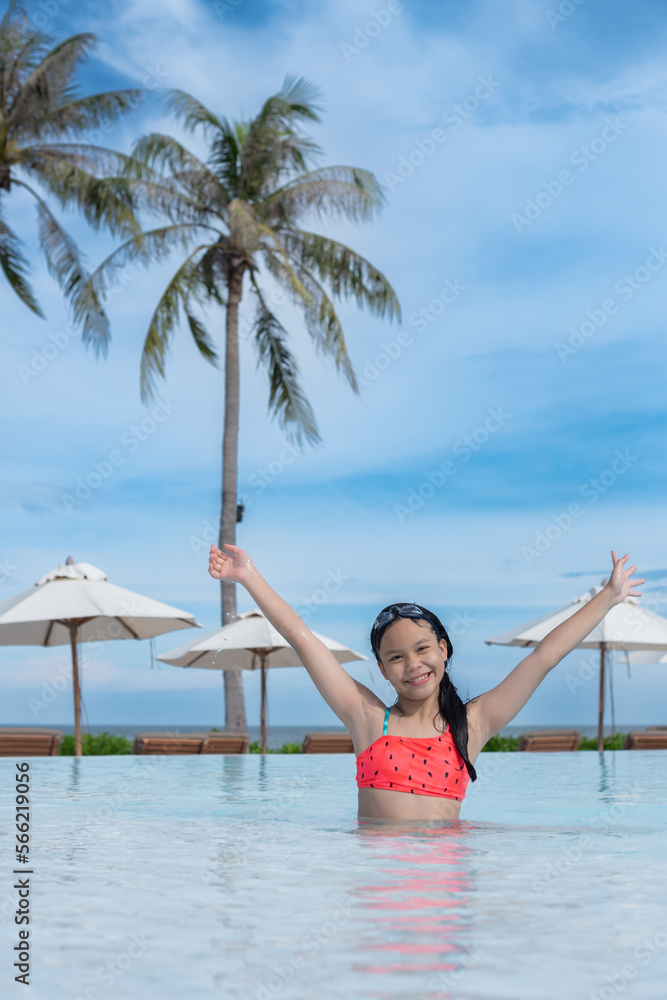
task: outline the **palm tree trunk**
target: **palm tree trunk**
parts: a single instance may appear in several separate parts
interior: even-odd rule
[[[238,333],[238,305],[242,297],[243,265],[230,273],[226,319],[225,394],[224,428],[222,451],[222,503],[219,548],[225,542],[236,544],[238,434],[239,424],[239,356]],[[225,698],[225,731],[232,733],[248,732],[243,693],[242,671],[225,670],[223,674]],[[221,586],[221,620],[223,625],[231,622],[236,615],[236,595],[234,583],[222,581]]]

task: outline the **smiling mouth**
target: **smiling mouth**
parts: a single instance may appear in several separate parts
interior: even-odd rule
[[[430,671],[406,682],[412,685],[419,685],[425,682],[430,676]]]

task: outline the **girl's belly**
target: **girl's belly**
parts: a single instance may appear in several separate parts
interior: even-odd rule
[[[421,819],[458,819],[461,802],[443,797],[430,796],[376,788],[362,787],[358,789],[358,818]]]

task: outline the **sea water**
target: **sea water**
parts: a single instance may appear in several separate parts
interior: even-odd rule
[[[358,822],[354,755],[131,756],[31,759],[31,996],[39,1000],[180,1000],[184,997],[233,1000],[400,1000],[607,1000],[664,997],[667,978],[667,754],[659,752],[483,754],[457,823]],[[0,759],[2,879],[0,897],[3,997],[26,996],[10,965],[18,929],[14,923],[16,892],[12,887],[14,761]]]

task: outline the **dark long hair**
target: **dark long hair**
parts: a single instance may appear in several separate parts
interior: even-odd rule
[[[445,639],[447,650],[447,658],[444,662],[445,667],[443,676],[440,683],[438,695],[439,712],[449,725],[452,738],[465,764],[471,780],[475,781],[477,777],[476,770],[468,755],[468,725],[466,707],[449,676],[448,669],[453,656],[453,647],[447,631],[438,617],[432,611],[415,604],[423,613],[423,619],[433,628],[438,640]],[[372,628],[370,636],[371,647],[376,658],[380,660],[379,649],[382,636],[388,627],[399,617],[408,616],[398,615],[378,629]],[[386,607],[383,611],[395,610],[398,605],[394,604]],[[422,619],[410,617],[414,622],[421,623]]]

